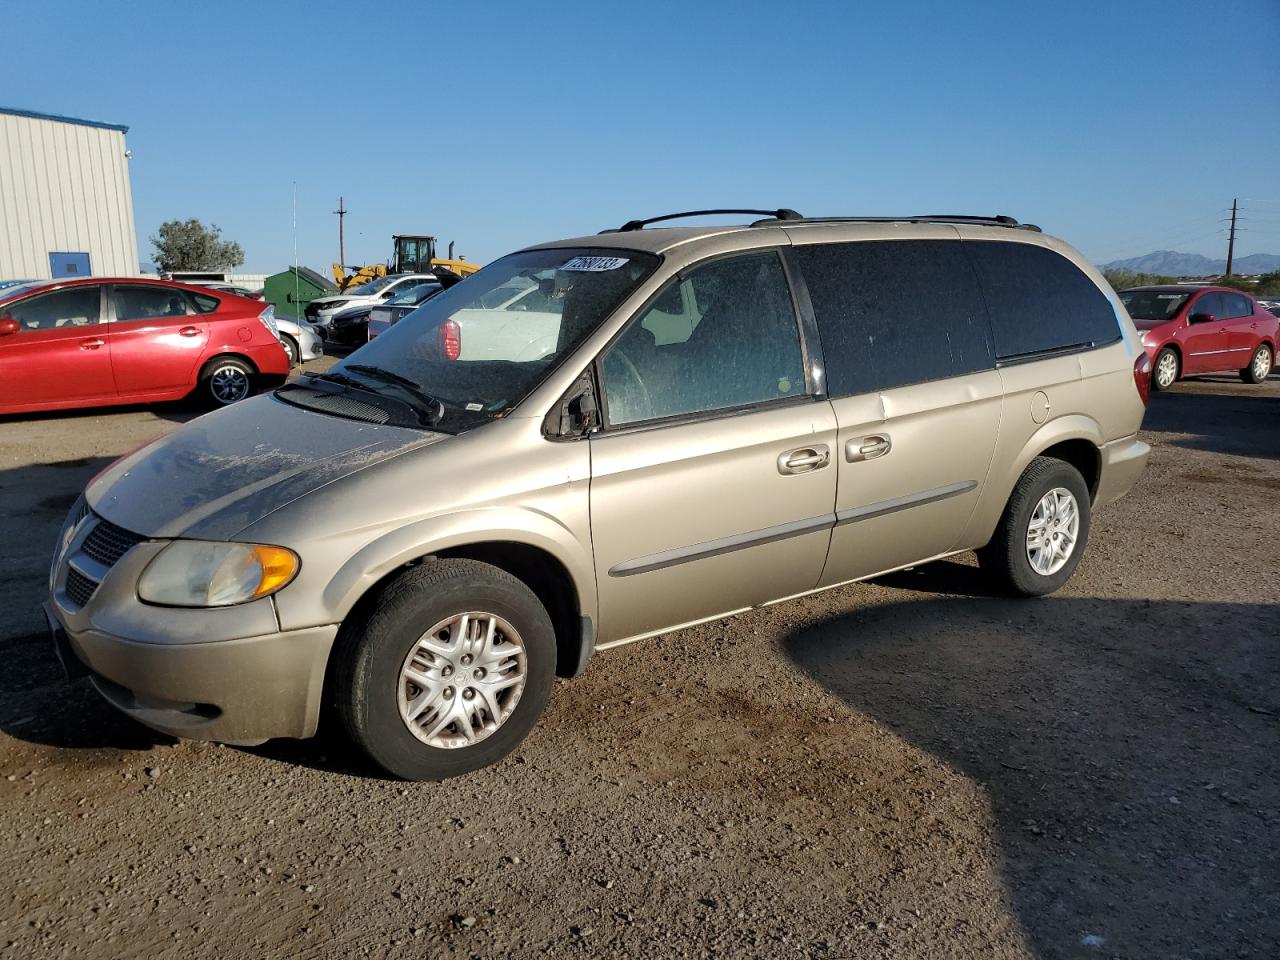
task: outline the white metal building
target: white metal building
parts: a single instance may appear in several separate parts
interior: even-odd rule
[[[0,107],[0,279],[47,278],[62,276],[135,276],[139,267],[124,126]]]

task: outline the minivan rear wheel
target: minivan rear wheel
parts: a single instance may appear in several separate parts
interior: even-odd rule
[[[368,618],[344,625],[334,657],[334,694],[339,715],[350,738],[389,774],[408,780],[440,780],[488,766],[510,753],[522,742],[545,710],[554,676],[556,648],[553,626],[545,609],[527,585],[498,568],[469,559],[432,559],[403,573],[382,590]]]
[[[981,567],[1008,591],[1025,596],[1039,596],[1054,592],[1068,580],[1078,565],[1085,549],[1090,525],[1090,497],[1088,487],[1077,469],[1064,461],[1047,457],[1038,457],[1026,468],[1016,485],[991,542],[977,552]]]

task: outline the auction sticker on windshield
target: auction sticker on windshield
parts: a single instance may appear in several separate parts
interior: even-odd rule
[[[560,268],[561,271],[572,272],[602,272],[616,269],[629,262],[629,258],[623,257],[591,256],[579,256],[571,259]]]

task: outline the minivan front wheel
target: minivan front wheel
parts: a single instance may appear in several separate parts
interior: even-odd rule
[[[1080,472],[1064,461],[1048,457],[1037,457],[1024,471],[1013,491],[993,538],[987,546],[978,551],[980,565],[1003,586],[1018,595],[1038,596],[1054,592],[1070,578],[1081,558],[1087,541],[1090,523],[1090,494]]]
[[[554,632],[546,610],[528,587],[497,567],[467,559],[432,559],[403,573],[383,589],[365,622],[345,624],[334,659],[335,695],[339,715],[351,739],[388,773],[409,780],[440,780],[490,765],[513,751],[530,732],[546,706],[554,676],[556,649]]]

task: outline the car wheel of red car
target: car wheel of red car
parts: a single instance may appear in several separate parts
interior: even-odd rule
[[[1240,377],[1245,383],[1259,384],[1265,381],[1271,372],[1273,361],[1273,355],[1270,347],[1266,344],[1261,344],[1254,353],[1251,358],[1249,365],[1240,371]]]
[[[232,357],[222,357],[214,360],[207,364],[202,374],[200,382],[200,397],[212,406],[226,406],[244,399],[252,393],[255,370],[245,361]]]
[[[1180,365],[1177,352],[1166,346],[1158,353],[1152,370],[1151,381],[1153,389],[1160,391],[1167,390],[1177,381],[1180,370]]]

